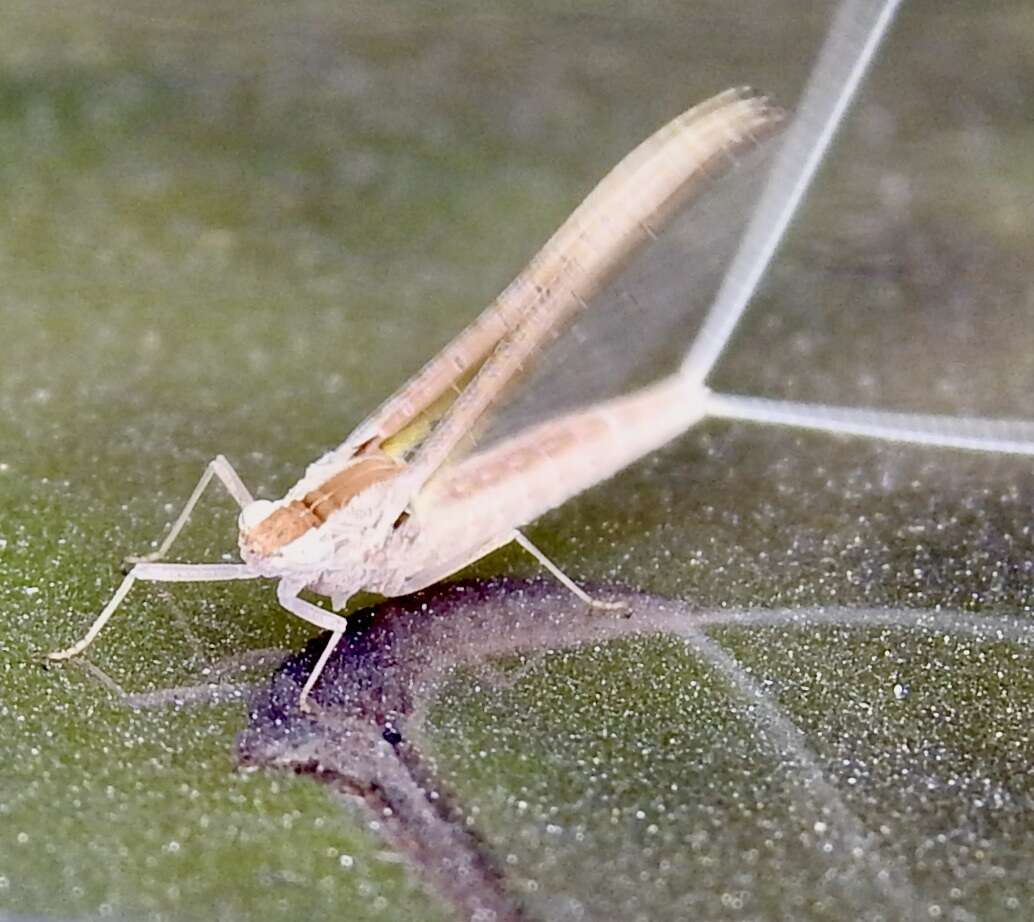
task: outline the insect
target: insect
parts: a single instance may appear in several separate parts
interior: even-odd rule
[[[213,459],[157,552],[137,562],[82,640],[50,657],[61,660],[78,654],[92,642],[136,581],[208,581],[271,577],[279,580],[277,599],[286,610],[333,633],[302,694],[304,701],[345,628],[344,618],[298,596],[305,588],[328,597],[336,610],[361,590],[395,597],[431,585],[512,540],[518,541],[574,592],[596,605],[516,529],[663,444],[701,418],[704,403],[675,380],[547,422],[456,462],[455,451],[505,388],[563,321],[577,311],[633,251],[647,243],[668,214],[697,193],[704,180],[729,168],[737,155],[773,133],[782,121],[782,112],[751,91],[733,89],[687,111],[635,149],[606,177],[489,308],[337,447],[310,466],[301,480],[280,501],[255,500],[225,457]],[[161,562],[213,476],[222,482],[241,508],[239,526],[240,564],[175,564]]]
[[[500,402],[508,387],[563,324],[584,308],[634,254],[648,245],[667,220],[750,149],[775,134],[785,121],[781,110],[750,90],[730,90],[694,107],[657,131],[612,170],[490,307],[334,449],[309,466],[303,477],[278,501],[255,499],[223,455],[212,460],[159,548],[135,564],[81,640],[49,657],[65,660],[85,651],[121,604],[136,581],[219,581],[266,577],[278,580],[277,599],[287,611],[332,633],[301,693],[302,707],[346,629],[346,618],[300,597],[305,589],[326,597],[338,611],[360,590],[395,597],[427,587],[513,540],[587,603],[606,608],[612,604],[590,598],[519,531],[524,525],[661,446],[707,416],[748,419],[909,441],[994,450],[1034,450],[1034,425],[1022,432],[1011,422],[991,423],[806,405],[712,393],[704,384],[782,235],[886,27],[896,3],[853,0],[840,15],[868,23],[867,41],[828,40],[795,122],[774,164],[769,183],[705,324],[680,370],[648,387],[533,425],[483,450],[469,448],[470,435]],[[240,563],[184,564],[162,562],[213,477],[219,480],[238,504]]]

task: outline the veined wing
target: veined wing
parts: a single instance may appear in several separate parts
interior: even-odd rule
[[[499,343],[427,437],[410,456],[402,478],[407,486],[398,494],[413,496],[459,447],[470,448],[469,435],[514,380],[579,308],[584,308],[646,244],[652,241],[682,206],[696,198],[708,181],[725,172],[740,154],[775,132],[784,114],[752,91],[736,90],[722,95],[687,113],[664,126],[615,167],[556,234],[521,277],[521,285],[531,285],[535,297],[525,316]]]
[[[791,221],[901,0],[846,0],[838,6],[792,124],[775,157],[769,157],[776,145],[739,153],[735,178],[713,185],[680,212],[659,237],[634,258],[578,318],[572,330],[550,350],[517,396],[493,415],[486,432],[480,433],[478,451],[544,420],[624,393],[677,367],[694,382],[701,385],[728,342],[739,319]]]
[[[535,425],[598,402],[628,394],[632,389],[655,381],[679,365],[718,290],[763,185],[778,141],[738,152],[727,176],[718,182],[708,182],[664,227],[655,229],[655,237],[637,251],[574,317],[566,329],[543,350],[527,373],[486,418],[475,434],[477,452],[488,450],[498,442]]]
[[[435,494],[462,500],[469,480],[494,481],[502,467],[514,481],[520,472],[528,482],[532,467],[544,468],[548,477],[559,477],[560,454],[553,443],[593,424],[615,430],[615,419],[639,393],[651,398],[654,391],[663,391],[661,402],[650,403],[660,429],[667,402],[694,403],[694,394],[703,397],[703,380],[717,359],[802,198],[891,19],[899,0],[850,0],[839,9],[804,97],[801,113],[767,178],[763,189],[742,181],[722,184],[716,197],[728,199],[729,189],[755,197],[739,200],[739,221],[732,217],[738,209],[720,206],[714,215],[702,214],[706,200],[685,211],[694,224],[668,236],[667,246],[653,245],[603,293],[611,302],[609,313],[594,302],[584,319],[613,314],[613,300],[625,298],[632,311],[639,307],[633,294],[639,273],[643,275],[652,310],[646,324],[656,338],[658,302],[662,319],[687,321],[686,303],[672,307],[662,302],[705,298],[709,305],[702,329],[686,359],[675,344],[676,357],[683,358],[679,373],[629,397],[601,402],[598,390],[592,407],[566,415],[560,425],[525,418],[519,432],[498,445],[483,446],[470,458],[445,469],[419,498],[433,504]],[[725,232],[725,243],[736,243],[747,218],[753,216],[733,258],[732,246],[721,247],[708,284],[700,286],[700,266],[690,265],[710,250],[700,237]],[[523,508],[528,520],[599,478],[582,476],[596,459],[587,456],[568,472],[567,481],[581,484],[540,502],[537,511]],[[603,344],[629,352],[637,330],[627,311],[615,314],[622,328],[601,337]],[[613,433],[618,442],[605,453],[615,457],[628,455],[636,418],[634,412]],[[673,270],[657,271],[656,254],[676,263]],[[588,351],[610,373],[609,363],[600,361],[600,347],[594,342]],[[540,483],[535,494],[549,494],[550,483]],[[627,458],[607,468],[615,470],[629,462]],[[654,379],[660,377],[657,363],[651,364]],[[560,375],[570,370],[561,364]],[[570,366],[587,367],[583,361]],[[585,454],[593,452],[585,442]]]
[[[378,498],[378,521],[395,522],[444,463],[473,448],[475,428],[560,329],[660,233],[671,218],[746,152],[777,130],[784,113],[750,90],[730,90],[672,120],[634,150],[605,177],[491,307],[337,448],[313,463],[277,509],[250,533],[250,542],[258,551],[269,553],[323,523],[327,517],[374,484],[390,480],[390,492]]]
[[[667,124],[630,153],[600,183],[492,305],[353,432],[342,448],[381,444],[390,455],[411,457],[410,474],[417,488],[448,457],[540,349],[640,249],[660,232],[670,218],[745,152],[776,131],[783,113],[749,90],[730,90],[702,103]]]

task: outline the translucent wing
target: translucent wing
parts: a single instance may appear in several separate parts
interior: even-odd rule
[[[353,433],[345,446],[378,445],[390,454],[408,461],[406,474],[415,492],[454,452],[471,447],[470,434],[501,401],[573,316],[591,314],[600,324],[616,314],[629,323],[627,307],[637,302],[633,282],[645,276],[637,258],[646,251],[666,252],[656,244],[664,228],[745,153],[776,131],[783,114],[751,90],[734,90],[721,94],[677,117],[636,148],[606,176],[495,303]],[[597,396],[579,386],[584,400]]]
[[[898,6],[900,0],[849,0],[839,5],[794,120],[775,157],[772,144],[744,154],[724,182],[714,183],[677,215],[657,241],[643,251],[581,316],[569,335],[551,351],[519,396],[493,419],[481,442],[484,446],[531,423],[586,402],[615,396],[681,362],[683,374],[702,383],[721,355],[810,184]]]
[[[644,250],[580,316],[570,335],[554,348],[516,399],[495,416],[480,442],[483,447],[531,423],[585,403],[614,396],[681,363],[684,376],[702,383],[721,355],[797,209],[895,13],[900,0],[849,0],[840,4],[800,104],[800,110],[775,158],[770,144],[744,155],[729,177],[713,185],[678,214],[658,240]]]
[[[585,404],[622,394],[675,368],[694,337],[718,289],[761,188],[771,160],[773,144],[765,142],[752,150],[740,151],[729,163],[725,175],[709,182],[628,262],[607,286],[598,292],[534,363],[477,435],[478,448],[484,448],[520,429]]]

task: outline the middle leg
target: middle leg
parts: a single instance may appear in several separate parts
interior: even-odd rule
[[[311,706],[308,701],[310,694],[331,656],[344,636],[347,624],[346,618],[327,611],[319,606],[300,598],[301,587],[288,585],[281,581],[277,590],[278,601],[286,610],[300,618],[332,632],[331,636],[313,669],[304,684],[299,697],[299,707],[304,711],[312,711]]]
[[[253,579],[258,577],[246,564],[173,564],[139,563],[127,574],[110,600],[82,638],[70,647],[48,654],[48,660],[63,660],[72,658],[85,650],[104,627],[121,604],[136,581],[175,582],[202,582]]]

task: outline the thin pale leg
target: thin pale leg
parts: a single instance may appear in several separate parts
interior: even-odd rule
[[[329,612],[319,606],[297,597],[301,588],[289,586],[282,581],[278,586],[277,595],[278,601],[286,610],[300,618],[317,626],[331,631],[332,635],[305,683],[299,697],[299,707],[306,712],[312,710],[307,699],[334,651],[344,636],[347,624],[346,618]]]
[[[515,529],[513,533],[513,540],[522,548],[534,557],[549,573],[578,598],[592,607],[605,610],[621,610],[627,607],[625,603],[599,600],[595,599],[583,590],[540,550],[521,532]]]
[[[344,636],[344,629],[333,632],[317,662],[306,681],[299,697],[299,706],[306,711],[310,710],[308,699],[311,691],[325,667],[331,656]]]
[[[47,654],[50,660],[63,660],[76,656],[88,647],[114,614],[136,581],[175,582],[209,582],[258,578],[256,574],[245,564],[166,564],[142,563],[136,565],[126,576],[110,600],[82,638],[69,648]]]
[[[220,453],[208,464],[181,512],[157,550],[149,554],[136,557],[127,557],[126,561],[133,564],[158,561],[165,556],[185,525],[208,485],[215,475],[241,509],[253,502],[253,497],[228,460]]]
[[[907,444],[939,446],[1004,454],[1008,453],[1026,455],[1034,454],[1034,422],[1027,420],[972,418],[905,413],[777,400],[755,397],[709,393],[706,402],[708,416],[803,428],[821,432],[862,436]]]

